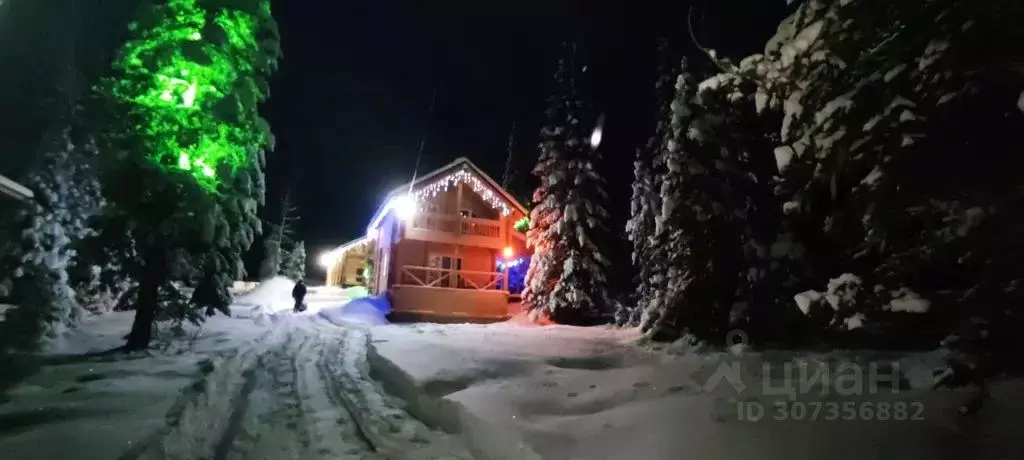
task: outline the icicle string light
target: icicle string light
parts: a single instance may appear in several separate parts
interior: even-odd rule
[[[460,169],[429,184],[411,193],[412,198],[417,202],[422,202],[435,197],[439,194],[457,185],[461,182],[466,184],[487,203],[495,209],[499,210],[502,216],[510,215],[512,211],[503,197],[496,193],[473,173],[464,168]]]
[[[525,258],[521,257],[508,261],[500,259],[496,261],[497,270],[502,271],[506,268],[512,268],[520,265],[525,262]]]
[[[353,241],[332,250],[326,252],[321,255],[319,261],[322,266],[327,267],[335,265],[348,251],[362,247],[373,241],[368,237],[364,237]]]

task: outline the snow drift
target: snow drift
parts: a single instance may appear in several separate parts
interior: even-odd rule
[[[558,326],[525,328],[505,323],[490,325],[413,325],[374,327],[368,355],[374,372],[393,394],[407,401],[410,412],[429,423],[461,435],[477,458],[528,459],[618,459],[671,460],[681,458],[718,459],[842,459],[887,458],[916,459],[961,458],[984,459],[1024,458],[1024,445],[1019,438],[1019,414],[1024,405],[1021,380],[1001,380],[992,384],[993,403],[973,418],[964,418],[957,410],[970,392],[930,390],[931,369],[942,361],[936,353],[900,355],[869,351],[819,353],[770,350],[747,353],[674,351],[676,346],[639,347],[636,331]],[[857,395],[821,394],[821,388],[797,392],[793,378],[827,368],[834,370],[829,385],[837,385],[836,368],[855,364],[890,363],[902,375],[899,386],[883,387]],[[862,411],[851,417],[829,421],[826,413],[796,412],[788,420],[778,415],[778,406],[807,408],[834,402]],[[709,387],[714,371],[724,363],[741,370],[748,388],[737,391],[732,386]],[[750,421],[737,415],[741,403],[768,408],[764,418]],[[896,417],[890,409],[900,403],[912,404],[921,411],[914,419]],[[765,390],[792,389],[792,398]],[[791,369],[792,379],[781,371]]]
[[[291,310],[294,306],[294,301],[290,295],[295,283],[289,279],[282,276],[278,276],[262,282],[250,292],[237,298],[232,306],[232,316],[243,316],[235,313],[241,313],[248,309],[253,311],[253,313],[272,314],[282,311]],[[235,308],[240,306],[245,308]]]
[[[390,324],[386,317],[391,311],[390,304],[384,295],[370,296],[355,299],[341,305],[320,308],[319,314],[329,321],[337,325],[348,324],[381,325]]]

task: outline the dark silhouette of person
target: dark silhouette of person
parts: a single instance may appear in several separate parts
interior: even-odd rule
[[[307,288],[305,284],[300,280],[295,285],[292,291],[292,296],[295,301],[293,312],[297,313],[306,310],[303,302],[305,296],[307,292]]]

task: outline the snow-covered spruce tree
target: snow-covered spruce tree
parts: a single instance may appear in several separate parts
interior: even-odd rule
[[[670,132],[671,106],[675,93],[675,84],[678,73],[678,60],[673,59],[667,43],[663,42],[659,48],[659,75],[655,85],[655,91],[658,108],[655,123],[655,132],[643,149],[638,149],[634,163],[634,176],[629,219],[626,224],[626,234],[633,247],[632,254],[632,261],[637,274],[633,281],[636,285],[632,303],[620,304],[615,316],[618,325],[639,326],[643,312],[647,307],[652,296],[652,281],[656,275],[650,259],[654,242],[655,220],[660,208],[659,192],[660,186],[659,179],[663,173],[664,165],[663,157]]]
[[[538,178],[539,183],[533,194],[527,237],[528,246],[534,251],[525,279],[525,286],[522,294],[524,305],[535,319],[550,312],[551,294],[554,284],[560,277],[567,256],[565,247],[560,243],[558,232],[562,216],[562,204],[566,201],[569,187],[568,156],[564,148],[567,134],[566,128],[560,125],[568,108],[564,94],[556,94],[549,98],[546,113],[548,123],[541,129],[538,160],[532,172]],[[560,63],[556,79],[560,81],[565,78],[564,63]]]
[[[305,246],[303,241],[297,241],[285,252],[282,264],[282,275],[294,281],[301,281],[305,279],[306,259],[306,255]]]
[[[197,307],[204,307],[207,315],[212,315],[216,310],[228,315],[227,307],[231,301],[229,289],[234,281],[241,280],[246,276],[242,255],[251,247],[261,230],[261,222],[256,209],[264,204],[265,184],[263,170],[266,165],[264,149],[252,151],[249,161],[250,166],[247,170],[241,171],[232,178],[231,182],[222,184],[223,188],[232,190],[233,193],[222,193],[217,196],[219,203],[214,212],[218,213],[213,220],[218,223],[213,240],[216,250],[206,254],[200,262],[198,282],[190,300]]]
[[[258,114],[258,103],[267,97],[266,76],[274,70],[279,53],[277,30],[267,0],[246,0],[227,3],[197,0],[173,0],[165,3],[144,5],[114,65],[115,73],[100,85],[99,94],[110,106],[105,195],[121,216],[138,256],[129,270],[138,283],[135,320],[125,348],[132,349],[148,348],[162,293],[173,281],[198,282],[192,304],[213,309],[226,307],[229,282],[238,276],[240,255],[251,242],[260,224],[255,212],[263,197],[263,150],[274,143],[267,124]],[[180,319],[186,312],[181,311],[173,314]]]
[[[47,54],[35,60],[20,72],[7,70],[9,88],[18,88],[18,96],[4,99],[6,108],[13,104],[17,118],[13,119],[16,134],[5,136],[6,153],[2,161],[5,171],[23,179],[23,183],[34,192],[29,203],[19,203],[16,213],[8,207],[0,231],[5,233],[0,251],[4,266],[0,278],[4,285],[11,288],[12,302],[19,307],[6,315],[7,322],[0,331],[0,350],[10,344],[23,351],[31,350],[43,339],[53,338],[74,324],[82,311],[75,298],[71,276],[78,263],[77,252],[83,239],[92,233],[91,217],[102,207],[95,166],[96,152],[93,129],[84,113],[83,88],[89,83],[79,68],[88,66],[91,53],[79,49],[79,38],[73,23],[67,23],[74,15],[73,8],[64,8],[57,12],[32,11],[33,5],[22,4],[26,9],[11,11],[21,27],[28,21],[45,21],[69,26],[53,33],[39,47]],[[26,114],[16,108],[23,103],[31,104],[31,114]],[[28,74],[43,74],[43,78],[22,79]]]
[[[19,350],[33,350],[41,338],[54,338],[74,324],[82,313],[69,280],[69,274],[74,268],[77,244],[92,232],[89,220],[98,210],[101,204],[100,189],[93,165],[96,149],[91,140],[73,121],[78,114],[77,106],[63,116],[57,126],[44,137],[41,154],[25,184],[35,193],[31,205],[20,217],[22,233],[21,245],[16,251],[17,256],[12,297],[18,307],[8,313],[0,333],[6,345]]]
[[[775,241],[780,211],[770,185],[776,169],[770,153],[775,142],[767,132],[753,81],[738,72],[725,72],[697,84],[685,70],[677,80],[677,95],[672,104],[671,123],[665,149],[666,168],[661,177],[661,211],[656,221],[655,249],[649,258],[657,285],[643,319],[643,327],[650,337],[669,340],[688,332],[703,340],[721,341],[730,328],[743,328],[749,335],[758,323],[770,322],[773,290],[768,288],[770,278],[765,274],[782,267],[778,259],[792,255],[789,247]]]
[[[567,255],[561,276],[552,291],[551,316],[554,321],[561,323],[589,323],[602,320],[602,316],[609,311],[611,303],[607,291],[607,278],[608,262],[597,245],[599,239],[608,237],[605,222],[608,216],[603,204],[607,199],[604,180],[596,168],[602,161],[597,149],[584,145],[580,157],[570,160],[569,171],[573,186],[568,193],[568,201],[564,204],[561,237],[567,250]],[[571,138],[566,145],[571,149],[579,148]],[[572,125],[581,121],[570,119],[570,130],[576,129]],[[584,142],[584,138],[575,138],[575,142]]]
[[[130,222],[126,215],[107,201],[92,221],[95,231],[78,245],[76,268],[72,275],[74,286],[79,303],[90,312],[98,313],[129,310],[134,300],[134,296],[137,291],[136,275],[134,269],[139,265],[130,227]]]
[[[121,296],[129,290],[132,286],[131,280],[126,276],[123,267],[114,261],[109,252],[100,247],[100,253],[108,256],[103,262],[91,264],[87,263],[98,259],[82,259],[80,249],[77,267],[73,281],[77,301],[84,310],[94,314],[112,312],[119,303]],[[85,244],[92,243],[88,239]]]
[[[759,340],[787,340],[785,330],[797,317],[790,301],[807,275],[804,270],[805,247],[783,223],[783,206],[773,191],[778,170],[773,151],[778,144],[779,111],[767,107],[763,95],[758,89],[760,56],[743,59],[738,65],[728,64],[730,70],[707,79],[700,83],[696,100],[696,110],[706,122],[698,124],[699,142],[712,160],[706,165],[717,178],[715,182],[715,218],[721,237],[715,243],[735,238],[735,244],[718,245],[713,265],[723,278],[714,281],[718,290],[715,299],[720,312],[728,311],[728,329],[742,329],[748,338]],[[724,278],[734,276],[734,282]]]
[[[565,179],[561,171],[555,171],[553,166],[557,153],[547,148],[546,143],[542,141],[540,158],[533,172],[540,178],[541,182],[534,194],[530,218],[530,227],[527,232],[528,246],[534,251],[524,280],[523,303],[536,321],[545,311],[549,302],[553,277],[557,276],[564,261],[564,248],[558,247],[555,240],[555,227],[560,216],[557,206],[557,183]]]
[[[736,262],[734,254],[738,245],[734,223],[730,216],[733,210],[728,200],[732,198],[730,186],[725,177],[723,158],[728,156],[728,150],[711,142],[709,133],[724,121],[725,115],[705,110],[702,104],[700,91],[683,63],[676,85],[676,96],[673,100],[669,135],[664,156],[665,169],[662,175],[660,195],[661,209],[656,221],[655,236],[656,243],[651,259],[656,264],[655,293],[643,315],[642,328],[648,336],[657,340],[670,340],[688,332],[701,339],[720,340],[723,334],[732,297],[722,295],[730,290]]]
[[[260,280],[265,280],[281,274],[282,269],[281,265],[285,256],[282,249],[294,244],[294,236],[295,226],[299,221],[297,214],[297,208],[291,204],[290,193],[286,192],[280,203],[280,211],[276,222],[271,224],[263,242],[263,258],[261,262],[259,274]]]
[[[263,240],[263,256],[260,264],[258,277],[261,281],[272,278],[280,273],[282,260],[281,244],[282,238],[282,228],[274,224],[269,224]]]
[[[1018,271],[987,272],[987,267],[996,267],[1006,251],[987,252],[975,234],[1003,241],[1017,240],[1012,219],[993,219],[1016,206],[1020,181],[1020,159],[1008,153],[1021,144],[1011,132],[1020,126],[1014,106],[1018,91],[1008,78],[1019,56],[988,44],[1020,41],[1021,33],[1008,18],[1022,15],[1020,2],[996,1],[979,6],[950,1],[875,4],[874,2],[806,1],[783,24],[767,47],[760,82],[767,102],[782,109],[781,146],[775,151],[782,177],[778,190],[791,227],[803,230],[800,239],[811,244],[817,286],[855,277],[864,288],[850,308],[827,307],[837,309],[829,324],[842,329],[916,304],[915,311],[927,310],[928,303],[904,301],[922,296],[953,309],[990,308],[968,300],[984,290],[1001,295],[984,295],[989,303],[1004,303]],[[1002,233],[985,225],[997,220],[1002,220]],[[977,49],[991,49],[992,53],[977,53]]]
[[[675,85],[675,95],[671,103],[671,110],[667,117],[664,147],[661,158],[665,167],[657,181],[660,185],[659,195],[660,209],[656,210],[655,226],[653,232],[653,242],[649,256],[652,273],[650,281],[651,296],[648,300],[641,319],[643,329],[655,337],[666,335],[661,331],[671,329],[676,332],[680,331],[675,322],[680,308],[679,301],[688,282],[688,270],[686,264],[688,252],[688,243],[682,219],[689,195],[686,182],[690,173],[687,166],[696,144],[686,136],[692,114],[692,103],[696,87],[684,60]]]
[[[605,237],[604,219],[608,216],[601,202],[605,200],[604,182],[596,168],[600,161],[600,154],[586,142],[594,125],[587,122],[596,118],[583,101],[577,88],[582,70],[561,60],[556,76],[558,93],[549,100],[548,121],[541,134],[540,156],[533,173],[541,180],[535,192],[527,236],[529,245],[534,249],[524,291],[524,303],[534,318],[542,314],[559,323],[578,323],[592,321],[606,311],[609,305],[606,287],[607,260],[601,254],[593,239]]]
[[[626,224],[626,235],[632,244],[632,263],[637,272],[635,280],[636,286],[632,305],[620,305],[615,314],[616,324],[624,326],[638,326],[640,317],[638,313],[643,311],[649,301],[651,294],[651,280],[652,272],[649,258],[651,253],[656,201],[655,186],[650,160],[644,154],[642,150],[638,149],[634,163],[634,176],[630,209],[630,218]]]

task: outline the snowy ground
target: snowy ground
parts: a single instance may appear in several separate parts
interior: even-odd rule
[[[926,390],[936,355],[883,356],[877,353],[698,353],[675,345],[656,349],[637,345],[635,332],[601,328],[529,327],[508,323],[489,325],[390,325],[370,327],[349,322],[380,324],[366,309],[347,311],[349,293],[336,290],[315,290],[306,313],[296,315],[249,295],[249,303],[232,308],[244,317],[216,317],[184,337],[163,341],[159,349],[132,355],[82,356],[119,345],[131,322],[131,312],[94,317],[70,337],[54,345],[41,372],[18,385],[0,408],[0,450],[2,458],[177,459],[660,459],[1024,459],[1024,444],[1015,421],[1024,408],[1024,382],[1006,380],[993,385],[995,402],[975,416],[958,416],[957,409],[971,394]],[[900,381],[860,396],[844,397],[801,391],[794,401],[765,392],[763,363],[778,371],[788,363],[814,376],[824,368],[889,360],[898,363]],[[760,404],[767,410],[759,421],[741,420],[736,410]],[[724,362],[737,372],[715,386],[708,386]],[[830,417],[827,406],[850,403],[852,412]],[[801,421],[781,421],[776,402],[790,401],[785,414]],[[781,376],[768,373],[769,389],[784,388]],[[905,403],[904,420],[894,421],[896,403]],[[883,404],[888,404],[886,420],[879,420]],[[738,393],[731,382],[748,384]]]
[[[296,316],[288,312],[250,318],[213,317],[199,330],[161,346],[161,350],[133,355],[82,357],[81,352],[106,350],[121,343],[130,325],[131,313],[119,313],[93,318],[74,334],[54,347],[43,370],[14,389],[7,404],[0,405],[0,449],[4,458],[21,459],[49,458],[238,459],[450,459],[471,458],[457,440],[423,425],[403,410],[400,402],[387,395],[370,379],[365,355],[369,333],[358,325],[339,326],[310,311]]]
[[[499,324],[491,325],[426,325],[373,327],[370,362],[387,389],[409,401],[412,414],[461,434],[476,458],[505,459],[839,459],[1024,459],[1024,445],[1017,420],[1024,407],[1024,381],[999,381],[992,389],[996,401],[974,416],[960,416],[957,408],[973,394],[968,391],[935,392],[927,388],[937,355],[886,356],[876,353],[832,353],[825,355],[782,353],[689,353],[670,347],[661,350],[639,347],[631,333],[606,329],[536,328]],[[831,394],[822,397],[823,384],[800,393],[800,382],[793,382],[795,401],[771,392],[784,388],[786,371],[798,381],[801,367],[808,377],[832,368]],[[747,386],[741,393],[727,383],[715,386],[711,377],[723,362],[740,371]],[[858,381],[866,385],[855,391],[851,369],[870,369],[869,362],[886,363],[871,380],[865,372]],[[736,411],[766,408],[761,420],[742,419]],[[899,384],[886,386],[887,378],[898,368]],[[764,386],[763,363],[770,363],[769,386]],[[883,383],[869,390],[869,382]]]

